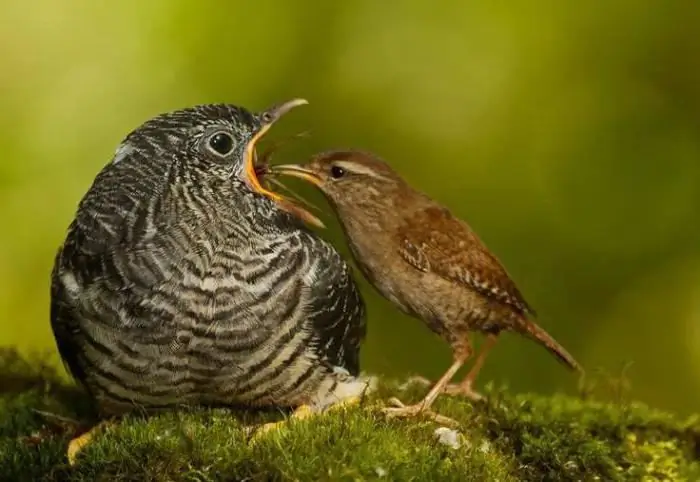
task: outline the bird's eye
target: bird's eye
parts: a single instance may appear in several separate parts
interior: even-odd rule
[[[222,132],[217,132],[210,137],[208,143],[209,148],[217,154],[221,156],[225,156],[230,153],[233,149],[234,142],[232,138],[228,133]]]
[[[331,176],[333,179],[337,179],[341,178],[345,176],[346,172],[342,167],[335,165],[331,167],[330,172]]]
[[[267,124],[271,123],[274,119],[274,117],[272,113],[266,112],[261,115],[261,119],[262,123]]]

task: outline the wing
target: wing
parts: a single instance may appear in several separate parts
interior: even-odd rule
[[[79,329],[76,325],[76,318],[70,304],[66,302],[66,297],[65,288],[60,280],[61,267],[60,262],[62,251],[59,251],[56,257],[51,279],[51,290],[50,319],[59,354],[68,372],[80,383],[84,382],[85,378],[85,373],[80,363],[79,357],[80,349],[76,342],[76,334]]]
[[[50,313],[51,325],[62,360],[75,379],[83,383],[86,377],[84,352],[85,348],[85,325],[97,320],[106,325],[117,327],[126,316],[133,320],[148,319],[142,312],[142,300],[149,298],[155,287],[161,286],[173,276],[182,257],[165,239],[160,242],[149,240],[139,244],[130,245],[115,238],[100,237],[100,232],[86,234],[76,220],[69,227],[67,237],[56,258],[51,277],[51,302]],[[141,332],[145,337],[153,330],[161,329],[168,319],[168,314],[162,314],[157,323],[144,326]],[[102,229],[117,233],[109,225],[103,224]]]
[[[320,255],[324,262],[319,263],[319,269],[316,282],[311,285],[311,300],[309,308],[311,322],[317,335],[319,355],[334,367],[341,367],[354,376],[358,375],[360,370],[360,345],[366,334],[366,311],[364,302],[351,274],[350,269],[337,252],[328,245]]]
[[[513,307],[523,314],[534,316],[535,312],[528,304],[497,258],[489,252],[482,242],[467,224],[455,217],[444,207],[433,206],[416,212],[398,230],[399,253],[406,262],[420,271],[433,273],[445,279],[471,288],[488,298]]]

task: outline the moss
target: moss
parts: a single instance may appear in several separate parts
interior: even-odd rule
[[[415,385],[403,390],[395,383],[387,381],[360,406],[328,413],[309,420],[293,422],[284,430],[264,436],[255,444],[249,443],[246,426],[283,417],[279,412],[234,412],[224,409],[205,409],[166,413],[153,417],[129,416],[104,431],[84,451],[76,468],[66,466],[65,446],[78,427],[71,419],[90,421],[89,403],[81,393],[62,383],[49,366],[24,360],[10,352],[0,353],[0,480],[155,480],[160,481],[273,480],[573,480],[699,480],[700,430],[696,419],[683,420],[637,403],[611,403],[569,396],[510,395],[506,390],[489,390],[487,403],[473,404],[456,397],[442,397],[435,408],[461,423],[462,443],[458,449],[443,445],[433,436],[437,425],[427,420],[387,420],[376,410],[386,396],[397,395],[405,401],[418,400],[426,388]],[[48,415],[37,410],[52,412],[60,417]]]

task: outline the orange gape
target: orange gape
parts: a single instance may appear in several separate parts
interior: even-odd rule
[[[254,157],[256,142],[269,130],[270,124],[262,128],[251,140],[246,147],[245,160],[245,167],[247,178],[254,190],[269,197],[273,200],[279,203],[283,202],[283,197],[275,193],[264,188],[258,180],[255,170],[255,155]]]
[[[245,165],[246,177],[254,190],[268,197],[278,204],[284,210],[298,217],[303,221],[309,224],[317,227],[324,228],[325,226],[321,220],[307,210],[296,204],[292,200],[263,187],[258,178],[255,171],[255,147],[258,140],[264,136],[271,124],[263,127],[251,140],[246,147],[245,160]]]

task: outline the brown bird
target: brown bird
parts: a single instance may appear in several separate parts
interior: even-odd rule
[[[452,346],[454,361],[421,402],[408,407],[394,399],[395,407],[386,410],[392,415],[412,415],[428,409],[443,390],[476,399],[482,398],[472,387],[486,356],[502,331],[514,331],[540,343],[569,368],[582,372],[581,367],[569,353],[531,319],[535,314],[501,264],[465,222],[457,218],[444,206],[408,185],[392,168],[373,154],[357,151],[334,151],[317,155],[306,165],[277,165],[269,168],[270,173],[298,177],[312,183],[323,192],[336,212],[347,238],[349,246],[359,268],[379,292],[406,313],[421,319],[436,333]],[[458,385],[449,385],[450,381],[472,354],[470,332],[486,333],[486,340],[470,371]]]

